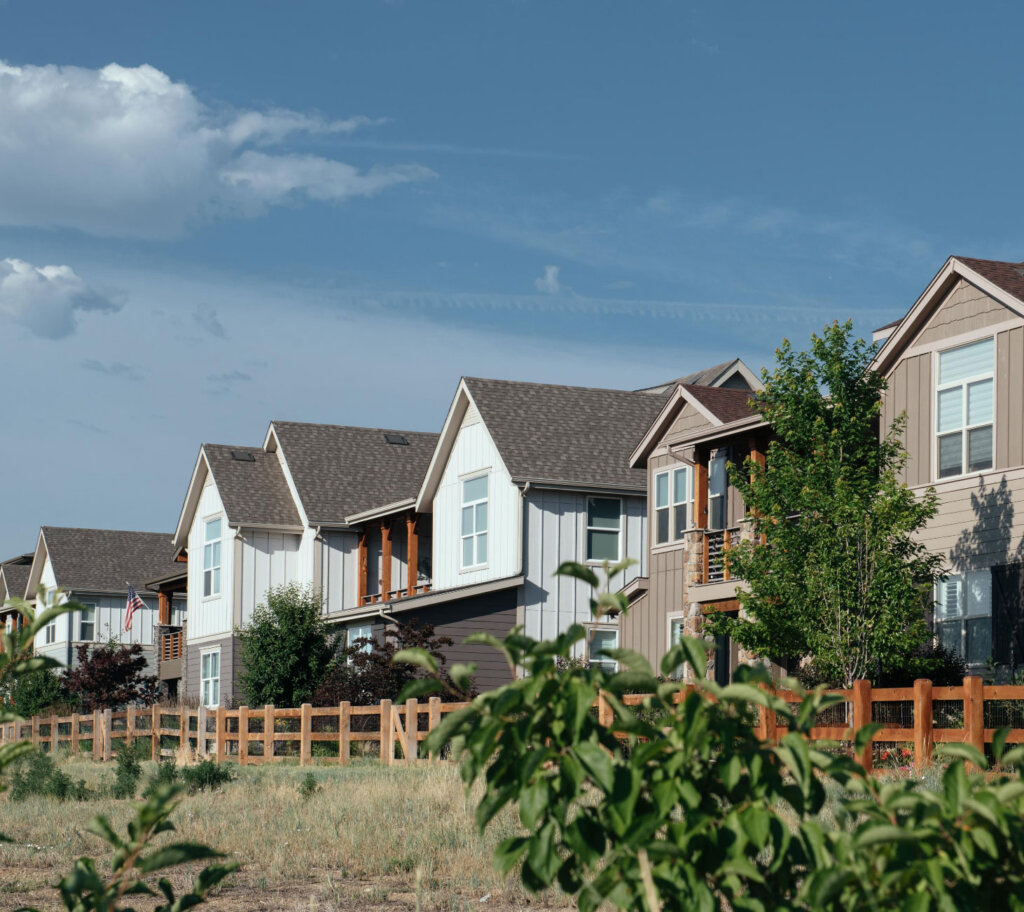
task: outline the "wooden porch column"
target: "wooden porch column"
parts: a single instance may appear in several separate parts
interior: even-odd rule
[[[159,624],[164,625],[170,625],[171,621],[171,595],[164,591],[158,591]]]
[[[417,521],[415,513],[411,513],[406,517],[407,535],[407,586],[406,593],[408,597],[416,593],[418,578],[418,540]]]
[[[698,529],[706,529],[708,521],[708,463],[705,455],[698,456],[695,454],[694,472],[695,488],[695,499],[694,512],[695,524]]]
[[[750,445],[750,459],[764,469],[766,462],[765,454],[756,438],[751,438]],[[766,536],[763,532],[760,538],[760,544],[766,544]],[[753,474],[750,475],[751,479],[753,479]]]
[[[357,606],[361,606],[364,602],[367,592],[368,562],[367,539],[367,534],[365,530],[360,532],[358,541],[357,562],[358,566],[357,573]]]
[[[387,601],[390,596],[392,577],[392,553],[391,520],[381,520],[382,555],[381,560],[381,601]]]

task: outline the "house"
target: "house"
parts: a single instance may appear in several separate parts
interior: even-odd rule
[[[741,495],[727,479],[727,463],[741,464],[747,457],[762,461],[768,443],[768,431],[750,398],[760,385],[756,379],[745,377],[746,383],[717,388],[688,383],[674,384],[657,416],[630,455],[630,466],[645,473],[649,546],[645,572],[624,589],[631,606],[621,621],[623,646],[641,653],[656,667],[670,646],[684,636],[700,636],[704,617],[710,612],[738,613],[737,580],[730,578],[724,555],[732,544],[751,535]],[[749,659],[727,636],[717,640],[710,662],[716,680],[726,684],[738,663]]]
[[[636,562],[615,585],[647,576],[647,482],[645,470],[630,466],[630,452],[665,405],[672,383],[637,392],[474,378],[461,379],[413,507],[418,517],[429,517],[433,529],[430,592],[409,595],[386,606],[367,604],[345,612],[341,621],[352,629],[362,625],[383,625],[395,618],[415,617],[456,642],[448,652],[449,662],[477,662],[476,685],[483,690],[508,681],[514,673],[494,650],[462,643],[468,634],[480,631],[502,636],[518,625],[534,638],[551,638],[575,623],[585,624],[589,634],[577,658],[598,661],[599,650],[619,645],[619,618],[592,618],[587,585],[577,580],[553,575],[562,562],[575,561],[596,566],[630,557]],[[741,361],[732,361],[687,378],[731,383],[756,381]]]
[[[141,645],[152,669],[156,667],[154,648],[157,616],[156,593],[147,587],[147,581],[172,569],[174,565],[168,534],[160,533],[44,526],[40,530],[23,594],[32,601],[41,585],[49,601],[59,589],[59,600],[80,603],[82,608],[55,618],[36,635],[34,646],[36,654],[49,656],[69,666],[74,664],[78,645],[110,642]],[[124,629],[129,586],[134,588],[147,607],[134,613],[130,630]],[[179,598],[172,607],[172,615],[180,616],[184,609],[184,600]]]
[[[187,618],[183,605],[187,605],[188,570],[187,565],[187,553],[179,553],[175,558],[176,570],[146,582],[146,588],[156,593],[158,606],[157,625],[154,642],[156,657],[156,673],[165,697],[171,700],[179,699],[185,692],[183,680],[184,668],[183,655]],[[174,611],[176,599],[180,610]]]
[[[272,587],[295,583],[319,590],[328,621],[366,601],[384,602],[428,583],[429,565],[418,557],[420,541],[426,542],[423,555],[429,555],[429,525],[412,519],[413,502],[437,438],[436,434],[273,420],[260,447],[201,445],[173,540],[175,554],[188,554],[188,619],[181,656],[184,693],[210,706],[239,702],[241,662],[235,630],[249,621]],[[408,570],[407,554],[414,554],[412,574]]]
[[[24,598],[33,555],[28,553],[0,562],[0,623],[5,631],[9,632],[14,627],[20,627],[23,623],[23,616],[8,604],[11,598]]]
[[[962,656],[975,673],[994,663],[1004,675],[1020,666],[1024,657],[1024,613],[1021,608],[1024,519],[1016,510],[1024,499],[1024,264],[951,256],[903,318],[875,332],[882,344],[872,366],[887,378],[883,428],[905,413],[904,443],[909,457],[902,478],[917,493],[934,486],[940,508],[922,536],[929,550],[943,556],[949,576],[936,587],[933,621],[938,641]]]

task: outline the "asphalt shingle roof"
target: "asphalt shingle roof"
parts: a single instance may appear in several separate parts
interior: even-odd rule
[[[695,398],[725,424],[758,414],[758,410],[750,405],[753,394],[749,391],[685,384],[683,388]]]
[[[474,378],[464,380],[513,480],[592,486],[607,486],[646,489],[646,471],[629,467],[630,454],[666,402],[667,393],[602,389]]]
[[[230,524],[237,525],[301,526],[301,521],[277,454],[265,452],[261,447],[241,447],[204,443],[203,448],[225,509]],[[252,460],[239,460],[233,454],[252,456]]]
[[[438,439],[439,434],[346,426],[274,421],[273,425],[307,517],[311,523],[341,523],[354,514],[416,497]],[[405,438],[406,444],[388,443],[384,434]]]
[[[6,583],[8,597],[23,597],[27,585],[31,567],[31,554],[26,561],[24,555],[4,562],[0,566]]]
[[[678,385],[686,385],[709,386],[715,382],[726,370],[736,364],[740,359],[731,359],[679,378],[674,379],[654,387],[647,388],[641,391],[648,392],[666,392],[674,388]]]
[[[140,592],[146,590],[146,581],[169,574],[182,566],[174,561],[171,533],[71,528],[44,526],[42,532],[58,586],[75,591],[126,593],[129,583]]]
[[[1024,263],[1018,263],[961,257],[954,257],[959,261],[980,274],[985,278],[1004,289],[1017,298],[1024,301]]]

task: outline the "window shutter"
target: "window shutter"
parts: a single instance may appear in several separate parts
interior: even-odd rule
[[[998,664],[1015,667],[1021,664],[1024,659],[1024,632],[1021,627],[1024,622],[1021,609],[1022,564],[1012,564],[992,568],[993,634],[993,657]]]

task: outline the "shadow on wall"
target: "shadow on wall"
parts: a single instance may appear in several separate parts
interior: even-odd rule
[[[1024,535],[1014,544],[1013,528],[1015,513],[1012,492],[1004,477],[997,486],[981,484],[971,495],[971,506],[975,519],[972,527],[964,529],[949,554],[952,573],[966,577],[967,573],[991,570],[991,621],[992,655],[997,665],[1003,666],[1012,676],[1024,663],[1024,602]]]

